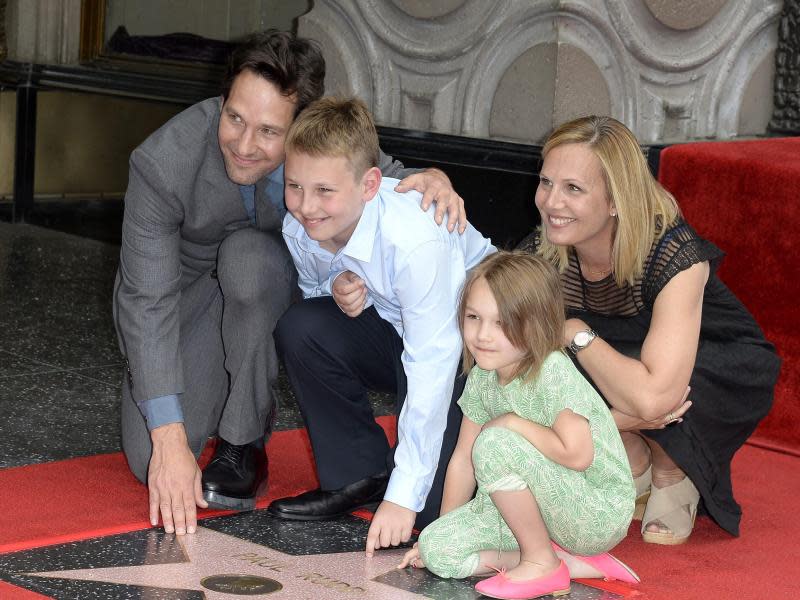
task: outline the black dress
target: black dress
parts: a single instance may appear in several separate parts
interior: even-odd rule
[[[582,319],[605,341],[622,354],[638,359],[651,322],[653,305],[659,293],[675,275],[699,262],[710,261],[711,271],[704,293],[699,341],[695,366],[690,381],[692,406],[684,416],[683,421],[660,430],[646,430],[645,434],[656,441],[690,478],[700,493],[702,507],[724,530],[738,536],[741,510],[733,496],[729,466],[734,455],[772,406],[773,392],[781,362],[750,313],[715,274],[724,254],[710,242],[703,239],[684,221],[678,220],[652,248],[644,266],[643,277],[632,286],[618,287],[611,275],[600,281],[592,282],[583,278],[577,256],[571,251],[568,269],[561,276],[568,317]],[[540,237],[537,231],[521,242],[518,249],[535,252]]]

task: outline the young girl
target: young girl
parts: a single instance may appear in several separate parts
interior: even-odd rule
[[[625,537],[634,511],[635,491],[622,441],[607,406],[562,350],[564,307],[557,272],[543,258],[523,253],[499,252],[488,257],[471,272],[464,286],[458,313],[464,342],[464,369],[470,374],[459,404],[464,414],[457,445],[448,467],[440,518],[422,531],[418,542],[399,566],[424,566],[441,577],[461,578],[499,572],[477,584],[476,591],[495,598],[528,598],[569,593],[571,577],[603,577],[637,583],[636,574],[605,552]]]

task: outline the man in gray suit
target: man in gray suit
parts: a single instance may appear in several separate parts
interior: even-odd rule
[[[271,390],[278,368],[272,333],[278,319],[288,306],[296,287],[293,263],[282,239],[284,136],[299,111],[323,94],[325,66],[319,47],[313,42],[273,30],[250,37],[232,53],[221,97],[207,99],[185,110],[150,136],[131,156],[129,184],[126,192],[120,263],[115,284],[114,319],[128,375],[122,386],[122,445],[132,472],[149,487],[150,522],[156,526],[160,514],[167,532],[182,534],[196,530],[196,507],[214,506],[242,510],[252,509],[268,478],[264,445],[274,408]],[[416,189],[424,194],[423,210],[436,201],[438,221],[449,211],[449,227],[466,227],[463,204],[444,173],[435,169],[410,170],[382,154],[380,167],[385,176],[405,177],[398,190]],[[219,437],[214,456],[202,474],[196,460],[211,435]]]

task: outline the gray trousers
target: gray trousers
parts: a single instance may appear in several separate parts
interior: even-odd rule
[[[192,452],[198,457],[210,436],[216,434],[233,444],[245,444],[267,434],[267,420],[273,410],[272,386],[278,374],[278,363],[273,338],[276,322],[288,307],[296,286],[296,274],[291,257],[279,233],[264,232],[249,228],[235,231],[220,244],[216,268],[204,274],[180,292],[180,349],[184,371],[184,390],[179,396],[184,418],[184,425]],[[121,413],[122,446],[132,472],[142,482],[146,481],[152,446],[145,420],[132,397],[127,378],[124,378]]]

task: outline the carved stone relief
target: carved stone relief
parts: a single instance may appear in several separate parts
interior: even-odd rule
[[[779,32],[779,40],[776,52],[776,66],[774,96],[774,111],[769,126],[771,130],[779,133],[800,134],[800,0],[786,0],[780,21]]]
[[[764,132],[768,117],[763,105],[771,100],[770,60],[775,51],[782,0],[604,0],[495,0],[489,4],[483,0],[317,0],[311,12],[299,18],[299,33],[321,41],[330,68],[326,82],[329,92],[357,94],[369,103],[379,124],[455,134],[536,143],[553,127],[566,119],[591,112],[611,114],[629,125],[643,143],[733,136]]]
[[[78,58],[80,37],[80,17],[81,5],[80,0],[7,0],[6,34],[8,45],[8,58],[20,62],[34,62],[54,64],[62,64],[76,62]]]

